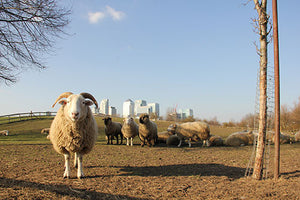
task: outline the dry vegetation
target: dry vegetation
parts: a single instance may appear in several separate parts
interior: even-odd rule
[[[45,135],[40,134],[41,129],[50,126],[51,120],[30,121],[4,125],[0,125],[0,129],[9,129],[11,136],[0,136],[0,199],[300,199],[300,191],[295,188],[300,188],[300,162],[299,158],[300,143],[281,145],[281,178],[277,181],[270,179],[259,181],[244,177],[245,170],[252,152],[252,146],[238,147],[215,147],[203,148],[198,145],[193,145],[191,149],[187,147],[179,148],[169,148],[164,145],[160,145],[156,147],[140,147],[138,138],[135,138],[135,144],[132,148],[125,145],[106,145],[103,122],[101,118],[97,118],[100,136],[93,151],[84,158],[86,179],[76,180],[76,170],[71,167],[71,180],[62,179],[63,169],[63,157],[55,152]],[[241,129],[233,128],[225,128],[213,126],[212,133],[224,137]],[[171,122],[159,121],[158,125],[159,131],[164,131]],[[272,177],[272,158],[269,176]]]

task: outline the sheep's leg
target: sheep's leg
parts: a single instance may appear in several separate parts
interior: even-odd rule
[[[126,138],[126,145],[129,146],[129,138]]]
[[[117,143],[116,143],[118,146],[119,142],[119,138],[117,134],[116,137]]]
[[[205,146],[209,147],[211,144],[209,140],[209,139],[205,140],[204,140],[203,144],[203,148]]]
[[[120,143],[121,145],[123,142],[123,134],[121,132],[120,137],[121,140]]]
[[[77,168],[78,166],[78,156],[76,152],[74,155],[74,167]]]
[[[63,177],[64,178],[70,178],[70,164],[69,166],[70,159],[70,155],[68,154],[64,154],[65,162],[65,171]]]
[[[77,178],[80,179],[84,177],[83,170],[82,162],[83,158],[83,156],[82,155],[78,153],[78,157],[77,155],[78,159],[78,165],[77,174]]]
[[[131,146],[133,146],[133,138],[131,136]]]
[[[145,138],[141,137],[141,146],[144,147],[145,143]]]
[[[182,139],[180,139],[178,146],[179,148],[182,144]]]
[[[189,147],[191,147],[191,138],[189,138],[188,141]]]

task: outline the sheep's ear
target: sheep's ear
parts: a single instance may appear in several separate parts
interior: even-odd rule
[[[85,100],[85,105],[90,106],[94,104],[93,102],[89,100]]]
[[[63,100],[59,101],[59,104],[64,105],[68,104],[67,103],[67,101],[66,100]]]

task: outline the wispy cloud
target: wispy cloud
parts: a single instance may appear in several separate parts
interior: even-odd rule
[[[93,24],[97,23],[102,19],[105,17],[105,13],[101,12],[89,12],[88,15],[89,22]]]
[[[110,16],[111,16],[114,21],[118,21],[122,20],[125,16],[125,13],[121,11],[117,11],[111,7],[110,6],[106,6],[106,11],[109,15]]]
[[[105,8],[105,9],[102,13],[101,11],[95,12],[89,12],[88,15],[89,22],[92,24],[94,24],[98,23],[98,22],[106,17],[110,17],[115,21],[119,21],[123,20],[126,15],[124,12],[115,10],[115,9],[107,5]]]

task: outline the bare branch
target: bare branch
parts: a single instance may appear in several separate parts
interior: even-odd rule
[[[56,38],[61,38],[61,35],[66,34],[63,29],[70,23],[68,17],[70,14],[70,10],[63,7],[59,6],[57,0],[36,0],[32,1],[24,0],[1,0],[0,3],[0,81],[8,82],[12,83],[16,81],[16,76],[20,70],[32,66],[41,69],[46,67],[42,62],[41,52],[45,53],[49,53],[55,42]]]

